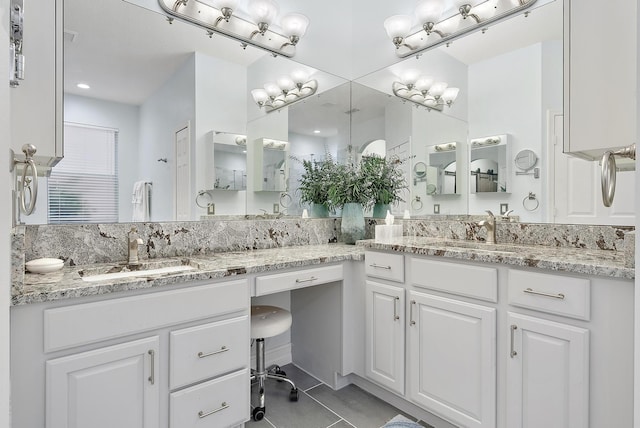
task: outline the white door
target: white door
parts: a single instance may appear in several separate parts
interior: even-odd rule
[[[508,428],[581,428],[588,427],[589,381],[589,330],[513,313],[509,313],[507,318],[510,349],[507,358],[507,424]]]
[[[366,364],[365,373],[368,378],[400,394],[404,394],[404,355],[405,339],[404,335],[405,327],[405,301],[403,288],[370,281],[366,281],[366,334],[365,341],[366,345],[365,360]]]
[[[176,156],[175,179],[175,193],[174,197],[175,205],[175,219],[178,221],[187,221],[191,220],[191,196],[190,173],[191,169],[190,164],[190,127],[188,123],[184,128],[182,128],[175,133],[175,150]]]
[[[112,428],[116,427],[139,428],[157,428],[159,423],[158,355],[159,340],[157,336],[130,342],[47,361],[46,366],[46,428]]]
[[[407,372],[407,385],[409,399],[458,426],[496,428],[496,309],[488,307],[422,293],[409,292],[409,325],[408,340],[409,366]]]
[[[608,208],[602,204],[600,164],[596,161],[588,161],[563,153],[563,115],[553,113],[550,117],[551,139],[553,145],[549,151],[554,159],[553,170],[549,183],[553,183],[553,198],[550,215],[550,220],[556,223],[585,224],[635,225],[635,191],[634,187],[635,173],[631,171],[617,173],[615,197],[612,206]]]

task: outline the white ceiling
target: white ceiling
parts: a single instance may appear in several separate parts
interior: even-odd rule
[[[249,65],[266,53],[250,47],[243,50],[236,41],[217,35],[209,39],[204,30],[179,22],[169,24],[164,16],[120,0],[65,0],[65,31],[78,33],[73,41],[65,41],[65,91],[108,100],[138,105],[158,88],[188,57],[192,52],[197,51],[241,65]],[[281,14],[296,11],[307,14],[312,20],[307,34],[300,42],[295,59],[310,66],[344,77],[350,80],[399,61],[382,25],[385,16],[400,13],[411,13],[416,0],[398,0],[391,2],[376,2],[373,8],[369,0],[352,0],[346,3],[338,0],[279,0]],[[470,64],[487,57],[533,43],[544,38],[562,38],[562,15],[546,7],[535,11],[528,17],[517,16],[491,29],[485,34],[477,33],[455,42],[446,51],[464,63]],[[78,82],[86,82],[92,86],[88,92],[75,87]],[[562,2],[555,0],[553,8],[561,10]],[[155,4],[155,0],[133,0],[140,1]],[[520,24],[523,19],[529,20],[525,26]],[[538,0],[539,5],[549,0]]]

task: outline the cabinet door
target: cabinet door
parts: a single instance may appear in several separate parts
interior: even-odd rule
[[[467,427],[495,427],[496,421],[496,309],[451,299],[414,292],[409,293],[409,327],[408,337],[409,367],[407,371],[408,395],[410,399],[432,412],[457,425]]]
[[[583,428],[588,426],[589,371],[589,330],[545,320],[512,313],[508,313],[508,318],[510,353],[507,359],[507,426],[511,428],[532,428],[536,427],[555,428]]]
[[[405,325],[405,301],[404,288],[366,281],[366,355],[365,359],[366,365],[365,372],[367,377],[384,386],[399,393],[404,394],[404,353],[405,341],[404,337]]]
[[[159,423],[158,355],[159,340],[156,336],[148,338],[46,361],[46,427],[51,428],[112,428],[116,427],[139,428],[157,428]]]

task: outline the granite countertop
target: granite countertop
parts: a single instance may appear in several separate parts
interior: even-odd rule
[[[358,245],[332,244],[284,247],[268,249],[215,253],[210,255],[143,260],[142,269],[187,265],[194,268],[188,271],[114,279],[92,282],[83,281],[82,276],[124,271],[128,268],[123,263],[95,264],[83,266],[65,267],[57,272],[46,274],[25,273],[23,286],[20,293],[12,296],[12,305],[20,305],[45,302],[131,290],[159,287],[194,281],[216,279],[245,274],[267,272],[283,269],[303,267],[327,263],[364,259],[364,249],[384,250],[486,263],[496,263],[524,267],[531,267],[548,270],[627,279],[635,278],[635,270],[625,266],[625,256],[623,251],[595,250],[507,244],[492,245],[477,241],[449,240],[440,238],[402,237],[385,244],[369,240],[359,241]]]
[[[192,266],[194,270],[172,273],[114,279],[92,282],[83,281],[82,276],[127,271],[125,263],[94,264],[84,266],[66,267],[59,271],[46,274],[25,273],[22,291],[18,294],[12,296],[12,305],[31,304],[132,290],[166,286],[188,282],[223,278],[244,274],[267,272],[276,270],[309,266],[327,263],[364,259],[364,252],[361,247],[343,244],[327,244],[323,245],[296,246],[267,249],[216,253],[209,255],[142,260],[142,269],[153,269],[161,267],[187,265]]]
[[[635,269],[625,265],[626,261],[625,252],[619,251],[543,246],[533,246],[514,244],[488,244],[478,241],[448,240],[440,238],[410,237],[405,236],[386,243],[375,242],[374,240],[359,241],[358,245],[367,249],[386,250],[422,255],[445,257],[475,262],[494,263],[523,267],[530,267],[548,270],[627,279],[635,279]]]

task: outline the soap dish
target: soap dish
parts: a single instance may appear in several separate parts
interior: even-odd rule
[[[64,265],[64,261],[60,259],[52,258],[40,258],[26,262],[25,266],[28,271],[34,273],[47,273],[56,271],[61,269]]]

